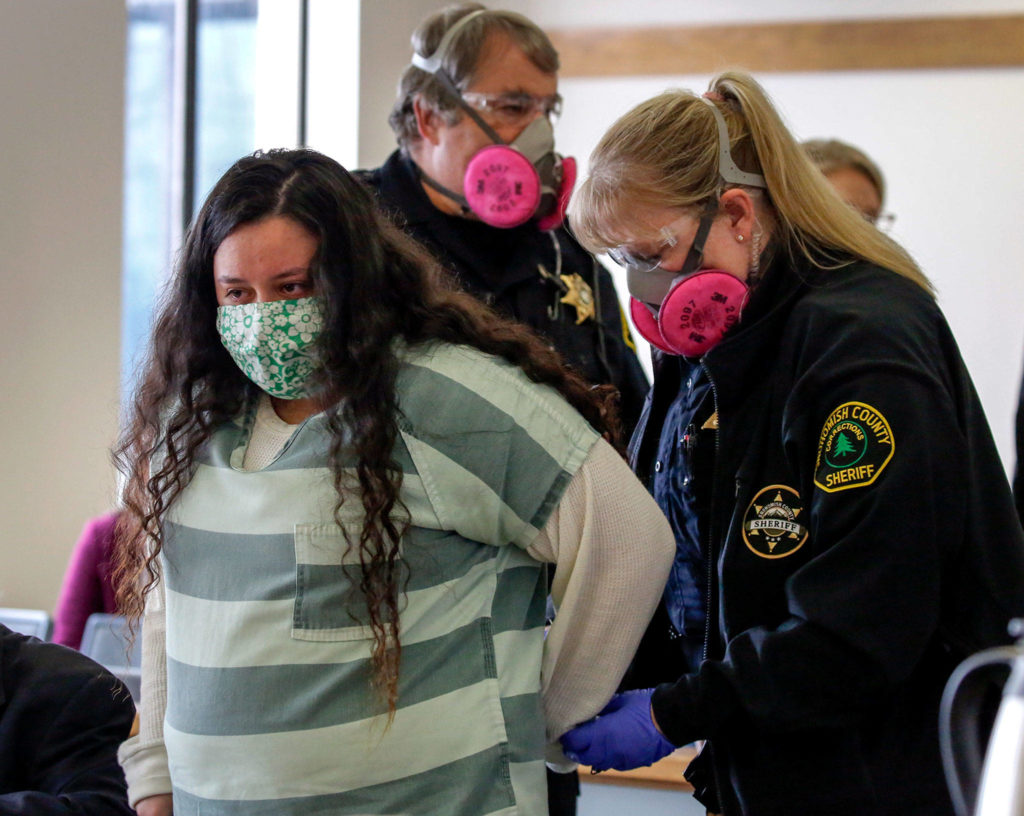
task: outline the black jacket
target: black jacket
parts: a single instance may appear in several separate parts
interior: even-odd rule
[[[103,667],[72,649],[20,635],[0,624],[0,812],[6,816],[129,816],[135,813],[127,802],[125,780],[115,754],[119,745],[128,735],[134,715],[134,707],[127,689]]]
[[[695,787],[717,789],[724,814],[839,816],[843,814],[939,814],[951,812],[940,763],[937,733],[938,700],[949,673],[959,660],[981,647],[1007,642],[1006,623],[1024,612],[1024,541],[1006,479],[980,404],[945,320],[933,300],[914,283],[863,263],[814,275],[778,263],[758,290],[741,325],[701,361],[713,384],[718,426],[710,507],[703,522],[709,577],[707,657],[698,670],[658,687],[652,701],[656,720],[674,744],[707,738],[709,747],[693,765]],[[635,469],[648,475],[663,413],[679,388],[679,360],[663,356],[656,367],[655,386],[631,447]],[[660,644],[668,664],[679,663],[669,644]]]
[[[590,383],[612,383],[621,393],[620,413],[627,438],[638,418],[649,384],[639,362],[609,273],[562,228],[544,233],[531,223],[512,229],[499,229],[477,221],[443,213],[431,203],[418,179],[413,162],[396,150],[382,167],[369,171],[361,171],[356,174],[374,190],[383,209],[414,238],[424,245],[457,277],[462,287],[509,317],[529,325],[548,340]],[[596,317],[577,324],[577,309],[559,301],[565,294],[557,283],[541,275],[539,264],[553,277],[558,271],[554,240],[561,250],[561,275],[579,275],[593,290],[599,309]]]

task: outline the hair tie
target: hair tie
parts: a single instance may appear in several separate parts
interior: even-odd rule
[[[721,94],[716,91],[709,91],[702,94],[703,98],[717,102],[725,103],[725,98]]]

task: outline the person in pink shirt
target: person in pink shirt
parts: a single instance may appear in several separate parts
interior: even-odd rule
[[[111,568],[110,560],[119,513],[115,511],[89,520],[85,525],[70,559],[56,608],[53,641],[76,649],[80,647],[85,625],[89,615],[95,612],[112,613],[116,611],[115,595],[110,576]]]

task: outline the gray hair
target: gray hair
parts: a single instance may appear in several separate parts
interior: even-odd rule
[[[815,165],[826,175],[841,169],[852,169],[862,173],[876,189],[880,202],[884,204],[886,188],[884,177],[878,165],[861,150],[849,144],[836,139],[814,139],[803,142],[801,146]]]
[[[534,23],[522,15],[509,11],[488,9],[480,3],[469,2],[451,5],[427,17],[412,34],[411,41],[414,52],[424,58],[433,56],[445,33],[460,20],[473,12],[482,11],[464,25],[441,56],[441,66],[459,90],[464,90],[472,81],[484,44],[491,33],[498,31],[506,33],[522,50],[534,65],[544,73],[555,74],[559,68],[558,54],[547,35]],[[461,119],[462,112],[433,75],[410,64],[403,73],[398,86],[398,97],[389,117],[389,123],[403,151],[420,138],[416,122],[413,103],[417,95],[428,106],[442,114],[449,125]]]

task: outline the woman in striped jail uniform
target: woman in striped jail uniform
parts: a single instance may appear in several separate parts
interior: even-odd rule
[[[673,555],[672,535],[659,510],[606,439],[612,415],[605,392],[591,390],[528,330],[498,318],[473,298],[450,289],[431,258],[378,213],[369,194],[336,162],[309,150],[257,153],[236,163],[212,190],[191,229],[153,332],[150,357],[116,456],[126,475],[130,528],[118,547],[121,604],[130,615],[145,615],[141,731],[120,750],[134,807],[147,814],[545,814],[544,762],[566,762],[556,740],[568,727],[597,713],[613,693],[659,597]],[[545,601],[550,589],[560,613],[545,640]],[[545,563],[557,564],[548,588]]]

